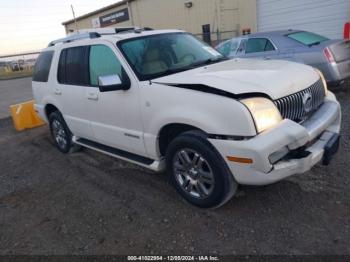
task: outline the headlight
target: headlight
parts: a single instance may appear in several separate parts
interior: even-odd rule
[[[268,99],[260,97],[245,99],[241,100],[241,102],[248,108],[252,115],[253,116],[258,133],[263,132],[263,131],[272,127],[279,123],[282,119],[280,112],[272,101]]]
[[[314,68],[315,70],[319,75],[322,80],[325,92],[326,97],[327,95],[328,90],[327,86],[327,83],[325,78],[322,72],[318,69]]]

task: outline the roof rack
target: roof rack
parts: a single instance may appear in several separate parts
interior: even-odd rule
[[[107,28],[93,29],[89,29],[79,30],[79,33],[75,33],[68,36],[67,37],[55,40],[49,43],[49,47],[57,44],[62,43],[62,44],[71,42],[84,39],[92,39],[101,37],[103,35],[115,35],[115,34],[131,32],[140,33],[143,31],[150,31],[154,29],[147,27],[143,28],[133,27],[119,27],[117,28]]]
[[[88,33],[83,33],[75,34],[50,42],[48,46],[53,46],[60,43],[67,43],[72,42],[78,40],[90,38],[91,39],[95,38],[99,38],[101,36],[99,33],[95,32],[90,32]]]

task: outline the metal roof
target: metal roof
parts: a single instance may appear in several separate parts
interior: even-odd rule
[[[136,1],[134,0],[124,0],[116,3],[102,8],[86,14],[78,17],[77,16],[76,21],[78,21],[100,13],[111,9],[114,8],[127,4],[129,2]],[[75,20],[73,19],[66,21],[61,24],[64,25],[70,24],[75,22]]]

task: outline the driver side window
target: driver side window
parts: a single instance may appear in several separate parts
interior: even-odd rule
[[[90,84],[93,86],[98,86],[98,77],[103,76],[113,75],[117,74],[122,80],[126,76],[124,72],[121,64],[114,53],[109,47],[102,45],[95,45],[90,47],[89,67],[90,75]]]

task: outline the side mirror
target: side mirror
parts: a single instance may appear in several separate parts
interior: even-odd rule
[[[98,77],[98,81],[99,87],[100,92],[106,92],[122,90],[128,90],[130,87],[130,83],[128,80],[127,83],[122,83],[120,77],[116,74],[113,75],[101,76]]]

